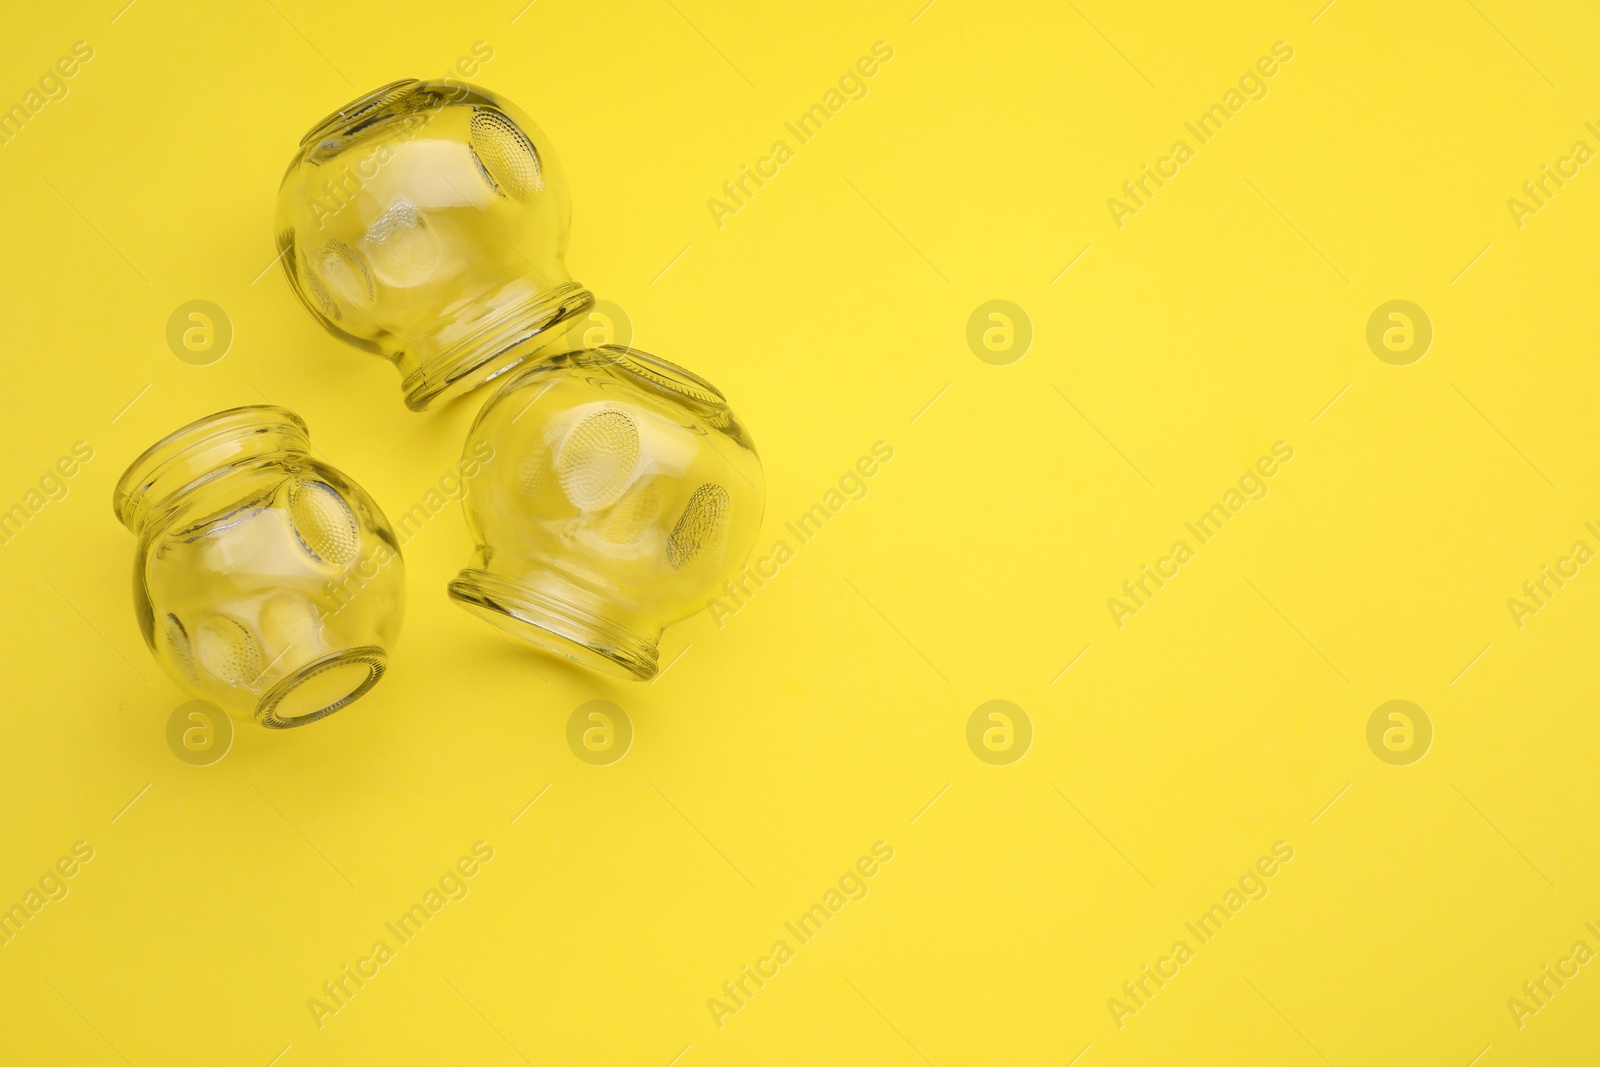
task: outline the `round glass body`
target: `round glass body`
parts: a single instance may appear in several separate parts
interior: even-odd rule
[[[408,79],[375,90],[326,117],[306,135],[283,177],[277,203],[276,242],[291,286],[311,315],[337,337],[396,364],[408,406],[417,411],[483,384],[552,346],[564,347],[564,334],[594,302],[589,292],[572,281],[563,262],[571,214],[564,175],[541,130],[512,103],[471,85]]]
[[[753,442],[716,388],[690,372],[636,350],[610,347],[564,353],[527,367],[508,379],[481,412],[467,440],[466,455],[483,464],[464,503],[467,520],[478,546],[472,563],[448,587],[454,600],[511,633],[590,668],[643,680],[657,674],[657,642],[664,626],[708,605],[747,556],[759,529],[764,502],[763,472]]]
[[[382,677],[404,613],[404,568],[394,531],[375,503],[353,481],[310,456],[306,426],[298,416],[279,407],[259,406],[227,410],[190,424],[160,441],[131,464],[115,488],[114,512],[138,539],[133,579],[135,609],[144,639],[167,674],[184,689],[225,709],[232,716],[278,729],[303,725],[328,715],[365,694]]]

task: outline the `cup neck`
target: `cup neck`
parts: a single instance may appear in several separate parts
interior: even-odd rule
[[[167,435],[130,464],[121,477],[114,492],[113,507],[119,521],[136,534],[156,515],[167,511],[185,495],[243,463],[276,453],[308,453],[309,445],[308,429],[300,416],[279,406],[261,405],[230,409],[202,418]]]
[[[526,364],[574,347],[567,334],[576,318],[589,310],[595,302],[592,293],[575,282],[564,281],[538,296],[462,329],[453,324],[417,339],[394,360],[401,373],[407,407],[414,411],[424,411],[434,404],[454,399],[493,381]]]

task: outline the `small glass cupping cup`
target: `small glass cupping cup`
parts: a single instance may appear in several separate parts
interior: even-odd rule
[[[393,529],[371,497],[345,475],[312,457],[306,424],[292,412],[268,405],[225,410],[192,423],[163,438],[127,467],[114,492],[114,511],[136,538],[133,599],[142,636],[165,672],[187,692],[217,704],[235,718],[279,729],[307,724],[341,709],[368,692],[382,678],[402,621],[405,595],[404,565]]]

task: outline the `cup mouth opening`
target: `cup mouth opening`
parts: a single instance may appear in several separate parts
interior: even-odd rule
[[[379,646],[362,646],[337,651],[312,661],[279,681],[260,699],[255,714],[256,721],[271,729],[290,729],[310,724],[337,712],[365,695],[381,680],[387,669],[387,655]]]
[[[310,128],[299,143],[302,149],[315,141],[331,134],[347,136],[375,117],[375,113],[411,92],[423,83],[417,78],[402,78],[366,93],[332,112]]]
[[[238,442],[242,453],[244,443],[253,435],[276,435],[279,444],[308,445],[308,428],[303,419],[292,411],[275,405],[252,405],[223,410],[196,420],[166,435],[132,461],[119,479],[113,494],[114,513],[123,524],[132,529],[140,508],[156,485],[171,482],[164,495],[170,495],[205,477],[210,472],[198,469],[184,470],[185,465],[205,451],[230,442]]]

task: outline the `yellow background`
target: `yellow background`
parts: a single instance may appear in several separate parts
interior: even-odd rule
[[[0,553],[5,690],[0,794],[0,904],[10,905],[79,839],[96,855],[0,954],[0,1058],[9,1063],[956,1064],[1575,1064],[1592,1062],[1600,1025],[1600,965],[1591,962],[1519,1030],[1505,1003],[1600,921],[1593,651],[1600,585],[1593,563],[1519,630],[1505,603],[1600,520],[1594,330],[1600,165],[1590,164],[1519,230],[1505,203],[1600,120],[1599,19],[1576,0],[1206,4],[827,3],[449,4],[114,1],[11,8],[0,36],[0,104],[17,100],[80,38],[96,55],[0,154],[6,219],[2,504],[10,506],[78,439],[96,456]],[[184,698],[142,647],[128,597],[132,539],[108,507],[115,478],[155,438],[208,411],[270,399],[305,416],[318,449],[397,516],[448,473],[483,394],[422,416],[404,410],[393,370],[327,337],[298,307],[272,258],[271,209],[282,170],[305,128],[358,93],[401,76],[441,76],[480,39],[495,51],[476,79],[533,114],[557,147],[573,188],[572,275],[631,314],[638,343],[722,386],[760,444],[770,489],[761,552],[881,439],[896,456],[769,585],[720,628],[704,614],[668,630],[656,684],[616,683],[510,645],[443,594],[470,547],[455,505],[408,545],[410,609],[388,680],[345,714],[286,734],[244,727],[220,764],[191,768],[166,748],[166,719]],[[306,1004],[479,839],[496,850],[471,887],[319,1030]],[[1296,50],[1268,87],[1120,230],[1105,204],[1280,39]],[[1296,458],[1120,630],[1105,603],[1280,439]],[[895,859],[720,1030],[706,1004],[880,839]],[[881,39],[895,58],[721,229],[705,204]],[[1106,1005],[1280,839],[1296,857],[1138,1013],[1116,1026]],[[197,297],[225,307],[237,336],[220,363],[190,367],[165,345],[167,315]],[[625,707],[637,736],[620,763],[589,767],[564,742],[572,709],[598,697]],[[1366,347],[1367,316],[1393,298],[1425,308],[1436,338],[1420,363],[1390,367]],[[1020,362],[993,367],[967,349],[967,316],[990,298],[1023,306],[1036,338]],[[1388,766],[1365,742],[1372,709],[1402,697],[1425,709],[1436,735],[1420,763]],[[991,767],[966,746],[967,718],[992,698],[1025,708],[1035,737],[1021,762]]]

